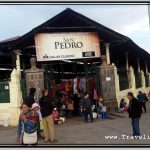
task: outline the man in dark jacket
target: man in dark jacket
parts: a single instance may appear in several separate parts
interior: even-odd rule
[[[142,93],[140,90],[139,93],[137,97],[139,101],[140,101],[142,106],[144,108],[145,114],[146,112],[146,103],[148,100],[148,99],[145,93]]]
[[[140,102],[134,97],[132,92],[129,92],[127,96],[129,100],[129,109],[128,107],[129,118],[131,118],[133,131],[133,136],[139,136],[140,134],[139,122],[141,115],[142,111],[142,107]]]
[[[54,138],[55,134],[54,136],[54,122],[52,114],[53,110],[53,105],[49,97],[48,96],[48,90],[46,89],[42,91],[42,95],[44,95],[40,98],[39,102],[41,109],[42,119],[43,123],[43,127],[45,140],[43,141],[48,142],[49,142],[49,138],[51,143],[55,143],[57,141]]]
[[[88,122],[88,114],[90,117],[91,122],[93,122],[94,121],[92,111],[92,105],[90,97],[89,99],[89,94],[87,92],[84,94],[84,98],[81,99],[80,104],[80,105],[82,109],[83,115],[84,113],[85,122]]]
[[[35,96],[36,89],[32,87],[31,86],[29,94],[25,99],[25,103],[28,104],[28,105],[31,109],[33,103],[35,103],[34,94]]]

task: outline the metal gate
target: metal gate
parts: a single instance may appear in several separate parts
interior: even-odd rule
[[[10,99],[9,86],[9,82],[0,82],[0,103],[10,103]]]

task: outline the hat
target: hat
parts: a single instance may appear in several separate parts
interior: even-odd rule
[[[33,103],[32,105],[32,109],[35,109],[33,108],[38,107],[40,110],[40,107],[37,103]]]

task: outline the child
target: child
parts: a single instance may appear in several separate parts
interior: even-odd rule
[[[68,117],[70,117],[71,119],[72,115],[74,108],[74,103],[72,99],[68,97],[66,104],[67,106],[68,113]]]
[[[41,130],[43,130],[42,120],[42,116],[40,111],[40,107],[37,103],[33,103],[32,106],[32,111],[33,109],[36,113],[37,111],[38,117],[39,115],[38,129],[37,128],[38,136],[39,138],[43,138],[42,137],[40,133]]]
[[[59,114],[56,107],[55,109],[54,107],[53,114],[54,122],[58,121],[60,117],[59,118]]]
[[[52,115],[53,115],[54,121],[57,125],[59,121],[63,123],[64,123],[64,120],[61,116],[61,119],[57,110],[57,108],[54,108]]]
[[[127,110],[126,101],[125,103],[124,99],[121,99],[120,103],[120,107],[119,112],[123,112]]]

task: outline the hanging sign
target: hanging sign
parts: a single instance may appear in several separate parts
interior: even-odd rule
[[[94,58],[100,57],[100,50],[99,37],[97,33],[95,32],[73,32],[71,33],[40,33],[35,35],[35,41],[36,51],[37,61],[51,61],[55,60],[72,59]]]

